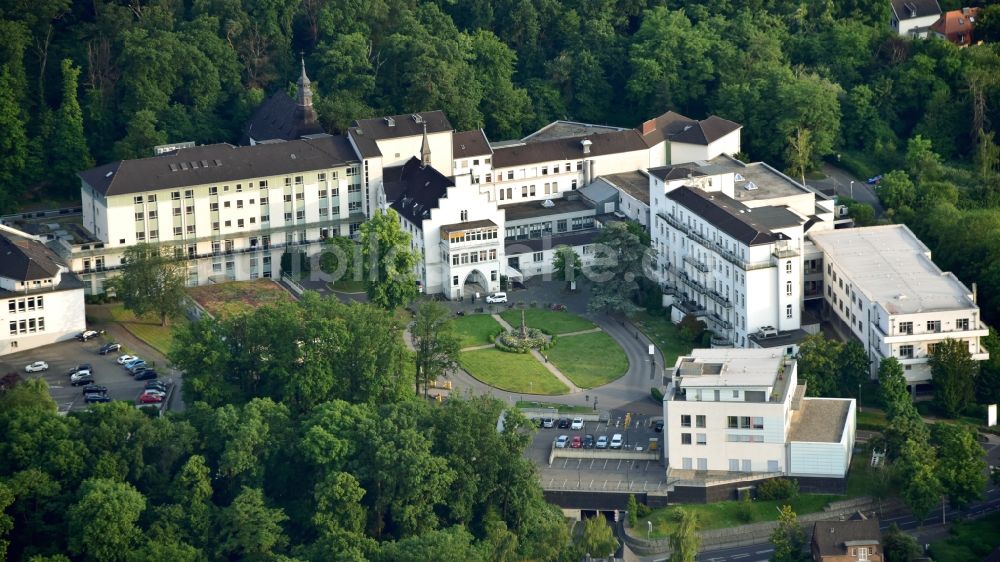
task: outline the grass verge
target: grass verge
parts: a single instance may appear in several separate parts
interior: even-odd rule
[[[109,309],[111,320],[120,324],[137,337],[161,353],[165,355],[169,352],[173,337],[173,330],[171,324],[162,327],[158,320],[148,320],[136,317],[132,312],[127,310],[119,303]],[[174,322],[182,322],[187,320],[179,320],[175,319]]]
[[[689,354],[693,348],[691,344],[682,337],[675,324],[671,322],[667,316],[655,316],[643,311],[634,315],[631,319],[643,332],[646,336],[653,340],[657,347],[663,355],[665,367],[672,367],[679,356]]]
[[[553,311],[545,309],[526,309],[524,312],[526,324],[530,327],[539,329],[551,334],[561,334],[591,329],[595,327],[595,323],[566,311]],[[502,318],[514,327],[520,326],[521,320],[521,309],[510,309],[501,313]]]
[[[474,314],[455,318],[452,322],[456,335],[458,335],[460,340],[460,347],[463,348],[484,345],[491,343],[490,337],[501,329],[500,324],[488,314]]]
[[[544,352],[562,373],[581,388],[592,388],[606,384],[621,377],[628,370],[628,360],[624,352],[614,339],[603,332],[595,332],[559,338],[554,347]]]
[[[954,522],[951,528],[951,536],[946,539],[931,543],[930,554],[934,560],[954,562],[977,562],[985,559],[993,549],[1000,545],[1000,535],[997,531],[1000,527],[1000,512],[978,520]]]
[[[533,401],[516,401],[516,407],[522,409],[555,409],[564,414],[578,414],[595,413],[595,410],[589,406],[581,406],[553,403]]]
[[[496,349],[485,349],[460,353],[460,362],[463,368],[480,381],[500,389],[512,392],[550,395],[567,394],[569,389],[558,380],[540,363],[530,354],[507,353]]]
[[[328,285],[334,291],[346,293],[366,293],[366,287],[364,282],[360,280],[342,279]]]
[[[789,504],[798,516],[820,511],[831,501],[842,499],[840,495],[802,494],[790,500],[756,501],[750,502],[748,518],[743,517],[741,502],[737,501],[718,502],[709,504],[685,505],[677,507],[673,506],[654,510],[651,514],[643,519],[653,522],[652,538],[662,538],[668,536],[674,523],[670,512],[677,508],[696,513],[701,530],[707,530],[732,527],[754,523],[773,521],[777,519],[779,506]]]

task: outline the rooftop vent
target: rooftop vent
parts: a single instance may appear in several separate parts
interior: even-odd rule
[[[750,181],[744,186],[744,190],[745,189],[749,191],[758,190],[759,188],[754,182]]]
[[[746,181],[746,178],[739,173],[736,173],[734,177],[734,180],[738,182]]]
[[[555,203],[550,199],[545,199],[541,204],[541,206],[547,208],[551,208],[555,206]]]
[[[206,160],[201,160],[201,166],[204,167],[208,167],[208,161]]]
[[[290,153],[290,158],[294,160],[298,158],[297,157],[293,152],[291,155]]]
[[[188,163],[184,162],[181,162],[180,165],[181,169],[184,170],[188,170],[189,168]]]
[[[215,159],[214,162],[216,166],[221,166],[222,164],[222,163],[219,159]]]
[[[589,154],[590,152],[591,145],[594,144],[589,139],[585,139],[580,142],[584,154]]]
[[[420,124],[424,122],[424,121],[421,115],[417,114],[412,114],[411,117],[415,123]]]
[[[178,171],[178,167],[176,164],[172,163],[168,165],[170,166],[169,167],[172,172],[174,172]]]
[[[105,175],[106,178],[108,178],[112,176],[114,172],[112,171],[108,171]]]
[[[385,117],[385,122],[388,127],[395,127],[395,120],[391,117]]]

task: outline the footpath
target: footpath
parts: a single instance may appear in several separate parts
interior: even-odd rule
[[[583,392],[583,390],[577,386],[557,368],[545,357],[537,350],[531,348],[530,353],[538,362],[543,364],[551,374],[570,389],[570,394]],[[490,315],[506,330],[513,330],[514,328],[498,314]]]

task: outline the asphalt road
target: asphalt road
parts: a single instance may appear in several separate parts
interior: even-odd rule
[[[866,184],[867,178],[857,178],[841,168],[825,163],[822,171],[827,175],[827,179],[806,181],[811,186],[823,189],[832,188],[839,196],[852,198],[857,201],[869,204],[874,208],[877,216],[881,215],[884,211],[873,186]]]

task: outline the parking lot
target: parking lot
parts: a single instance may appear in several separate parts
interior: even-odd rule
[[[16,372],[25,379],[42,378],[48,383],[51,395],[61,411],[81,410],[88,407],[83,398],[83,386],[71,386],[67,371],[79,364],[92,364],[95,384],[107,387],[109,397],[113,400],[124,400],[134,404],[145,385],[145,381],[135,381],[122,366],[115,362],[121,354],[130,353],[127,348],[101,356],[97,352],[99,348],[112,340],[106,337],[98,337],[85,342],[75,340],[65,341],[34,349],[4,356],[0,361],[0,373]],[[180,377],[159,363],[156,367],[162,381],[172,380],[175,385],[180,384]],[[25,366],[38,360],[48,362],[49,368],[46,372],[26,373]],[[180,403],[179,396],[173,396],[171,403]],[[179,386],[173,392],[179,394]]]
[[[571,441],[574,436],[594,435],[595,440],[604,435],[609,439],[616,433],[622,434],[624,441],[621,452],[628,454],[640,447],[647,451],[652,437],[658,439],[658,447],[662,449],[662,433],[655,432],[652,425],[662,417],[647,415],[633,415],[628,428],[624,427],[625,411],[612,411],[607,421],[594,421],[584,422],[583,429],[575,430],[568,428],[539,428],[526,454],[535,464],[538,470],[542,487],[546,489],[623,490],[653,490],[666,485],[666,471],[661,461],[598,458],[596,453],[616,450],[608,449],[573,449],[583,453],[582,458],[557,458],[550,467],[548,460],[554,441],[561,435],[568,435]],[[593,459],[587,455],[588,450],[595,452]]]

